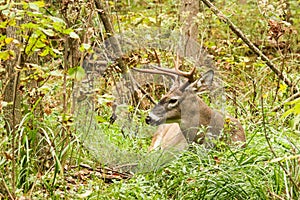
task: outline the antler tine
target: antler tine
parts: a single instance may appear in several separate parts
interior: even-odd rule
[[[151,68],[152,66],[155,70],[148,69],[144,69],[132,68],[134,70],[138,72],[147,73],[154,74],[158,74],[165,75],[170,77],[175,81],[177,80],[177,76],[175,75],[177,75],[175,71],[172,72],[164,69],[165,68],[156,67],[158,66],[151,65]]]
[[[193,67],[190,72],[185,72],[180,70],[179,67],[179,56],[177,53],[176,60],[174,58],[174,62],[176,73],[177,75],[182,76],[188,79],[188,82],[191,83],[194,81],[194,75],[196,68],[196,66]]]

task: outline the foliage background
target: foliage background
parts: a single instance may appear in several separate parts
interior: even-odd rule
[[[293,83],[293,87],[289,87],[276,76],[232,31],[204,6],[195,18],[198,24],[199,34],[199,41],[212,56],[224,82],[227,97],[228,111],[243,123],[247,134],[247,147],[243,149],[226,147],[216,150],[206,151],[200,146],[195,146],[165,167],[151,172],[136,174],[129,180],[105,177],[96,168],[102,164],[93,153],[84,147],[81,133],[74,122],[75,105],[72,96],[76,83],[83,80],[86,74],[83,68],[85,57],[108,37],[99,15],[102,11],[95,7],[94,1],[13,1],[7,2],[1,1],[0,44],[0,90],[1,131],[0,190],[0,198],[40,199],[55,198],[124,199],[290,199],[298,199],[300,183],[299,164],[299,139],[300,103],[295,94],[299,87],[300,55],[299,36],[300,1],[215,1],[214,4],[236,24],[250,39]],[[182,25],[179,20],[180,12],[180,2],[176,1],[108,1],[102,2],[108,10],[115,32],[120,33],[141,28],[165,28],[178,31]],[[102,100],[95,109],[100,124],[113,141],[123,138],[120,126],[108,126],[112,112],[109,93],[114,80],[121,76],[116,67],[112,74],[99,78],[100,89],[97,98]],[[141,140],[129,137],[123,145],[134,150],[146,151],[151,137],[151,132],[148,137]],[[137,120],[138,125],[143,128],[145,124]],[[165,55],[166,62],[170,62],[169,55]],[[136,55],[146,53],[140,50]]]

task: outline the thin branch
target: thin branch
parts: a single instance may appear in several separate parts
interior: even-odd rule
[[[300,98],[300,92],[296,93],[295,94],[288,98],[280,104],[271,110],[271,112],[275,112],[279,110],[282,106],[285,106],[283,105],[295,99]]]
[[[14,200],[14,198],[12,194],[11,194],[9,189],[5,181],[4,177],[2,173],[2,171],[0,171],[1,178],[6,191],[7,191],[8,194],[11,199]]]
[[[114,54],[118,57],[117,61],[121,69],[122,73],[125,73],[127,70],[127,68],[124,63],[122,59],[122,55],[123,55],[121,47],[119,42],[117,38],[115,37],[113,37],[115,33],[114,29],[109,16],[108,13],[107,9],[105,7],[102,3],[101,0],[95,0],[95,4],[97,9],[98,14],[104,26],[105,30],[107,34],[110,38],[111,45],[114,51]]]
[[[100,17],[106,31],[106,32],[109,36],[113,36],[115,32],[111,22],[110,19],[109,15],[106,13],[108,13],[107,8],[106,10],[104,6],[101,1],[102,0],[95,0],[95,4],[97,9],[97,11]]]
[[[284,81],[284,83],[290,87],[291,88],[293,88],[293,85],[291,81],[279,70],[277,68],[273,62],[256,47],[244,33],[231,21],[217,8],[208,0],[202,0],[203,3],[210,8],[213,13],[222,21],[227,24],[232,31],[247,44],[249,48],[259,56],[260,56],[262,60],[266,62],[266,63],[269,67],[280,79]],[[294,88],[293,93],[297,93],[299,92],[297,88]]]
[[[151,103],[156,104],[155,100],[152,98],[152,96],[147,93],[141,86],[138,82],[134,83],[137,85],[138,89],[140,89],[140,90],[146,97]]]

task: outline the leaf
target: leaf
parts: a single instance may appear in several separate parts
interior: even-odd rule
[[[51,37],[54,36],[55,33],[54,32],[52,29],[40,29],[42,30],[45,35],[46,33],[46,35]]]
[[[62,55],[63,53],[58,50],[59,49],[52,48],[52,50],[55,54]]]
[[[294,100],[290,102],[286,103],[286,105],[294,105],[294,107],[293,107],[287,111],[287,112],[291,110],[292,112],[293,113],[297,115],[299,115],[300,113],[300,99],[295,99],[297,100]]]
[[[14,52],[10,51],[6,51],[8,50],[4,51],[0,51],[0,60],[5,60],[3,61],[10,59],[12,57],[14,57]]]
[[[295,115],[294,120],[295,120],[294,123],[293,127],[295,128],[299,122],[300,120],[300,99],[295,99],[297,100],[294,100],[290,102],[286,103],[286,105],[294,105],[294,106],[285,112],[283,114],[280,118],[280,120],[284,120],[287,116],[294,114]]]
[[[0,7],[0,11],[2,11],[6,9],[8,9],[10,4],[8,3],[4,4],[6,5],[1,5]],[[1,3],[2,3],[2,2],[1,1]],[[4,3],[4,2],[3,1],[3,3]]]
[[[83,43],[82,47],[83,45],[84,49],[88,50],[91,46],[90,44],[85,43]]]
[[[84,43],[79,47],[79,50],[82,52],[84,52],[84,50],[89,50],[91,46],[90,44]]]
[[[68,71],[69,76],[73,79],[74,79],[78,81],[82,80],[85,77],[86,73],[85,75],[85,71],[81,66],[77,66],[79,67],[70,68]]]
[[[56,17],[51,16],[49,17],[53,22],[58,23],[66,24],[65,23],[65,21],[63,19]]]
[[[36,5],[40,8],[46,7],[45,6],[45,2],[43,1],[34,1],[36,2],[31,2]]]
[[[40,40],[38,40],[35,45],[36,48],[42,48],[46,46],[46,44]]]
[[[26,29],[24,28],[30,29],[34,29],[39,28],[39,25],[35,24],[31,22],[27,23],[21,25],[22,29]]]
[[[36,11],[39,11],[39,6],[37,4],[33,3],[30,3],[28,4],[30,9],[32,9]]]
[[[103,123],[108,121],[101,116],[95,116],[96,120],[98,123]]]
[[[78,34],[77,34],[73,31],[74,32],[70,32],[69,35],[71,38],[75,39],[79,39],[80,38]]]
[[[52,76],[57,77],[62,77],[63,75],[61,71],[57,70],[53,71],[52,70],[49,74]]]
[[[42,51],[44,52],[42,52],[38,55],[43,57],[49,54],[49,48],[46,48]]]
[[[78,197],[82,199],[82,198],[86,198],[92,194],[92,191],[91,190],[87,190],[86,192],[82,194],[78,194]]]
[[[15,39],[11,38],[5,38],[5,43],[7,44],[9,44]]]

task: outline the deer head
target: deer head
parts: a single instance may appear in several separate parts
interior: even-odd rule
[[[208,125],[210,120],[211,112],[210,108],[195,94],[195,91],[200,91],[205,90],[212,85],[214,74],[213,70],[209,70],[199,79],[195,80],[194,75],[196,67],[193,67],[190,72],[184,72],[179,69],[179,57],[177,56],[176,62],[174,59],[175,70],[163,68],[162,67],[152,66],[155,70],[145,69],[134,69],[138,71],[155,74],[159,74],[171,76],[174,81],[174,86],[170,90],[157,104],[150,112],[146,119],[146,123],[152,125],[159,125],[165,123],[179,123],[184,130],[193,127],[198,127],[201,125]],[[188,135],[186,131],[183,131],[184,134],[189,141],[193,140],[195,136],[195,133]],[[179,77],[183,77],[187,80],[181,85],[179,81]]]
[[[192,82],[189,82],[193,79],[190,79],[183,84],[182,85],[178,85],[172,88],[157,104],[150,112],[146,119],[146,124],[157,125],[164,123],[170,123],[175,122],[179,123],[182,117],[182,113],[183,103],[188,103],[188,100],[196,101],[195,90],[200,91],[204,90],[211,86],[213,80],[214,74],[213,70],[209,70],[199,79]],[[185,77],[187,75],[182,75]],[[183,106],[186,107],[187,105]]]
[[[214,138],[218,138],[223,131],[224,133],[224,124],[225,118],[228,119],[231,128],[227,131],[229,135],[229,143],[234,142],[246,142],[245,135],[243,128],[238,120],[230,116],[225,116],[224,114],[210,108],[201,98],[196,95],[195,91],[202,91],[208,89],[212,84],[214,76],[214,71],[210,70],[203,74],[202,77],[196,80],[194,78],[195,67],[189,72],[180,71],[178,65],[178,55],[175,64],[175,70],[167,69],[159,67],[152,67],[156,70],[143,69],[138,71],[142,72],[167,75],[172,77],[175,83],[168,93],[159,101],[146,118],[146,124],[159,125],[165,123],[178,123],[182,132],[188,143],[192,142],[205,143],[211,146],[210,141]],[[178,80],[180,76],[188,79],[181,85]],[[199,127],[205,128],[207,130],[199,132]]]

